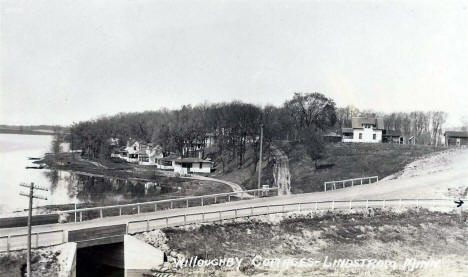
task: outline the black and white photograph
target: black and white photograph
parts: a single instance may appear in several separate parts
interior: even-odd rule
[[[0,277],[165,277],[176,276],[251,277],[282,276],[341,277],[468,277],[468,2],[457,0],[0,0]]]

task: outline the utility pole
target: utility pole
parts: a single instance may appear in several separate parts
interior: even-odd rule
[[[260,138],[260,145],[259,162],[259,166],[258,183],[258,189],[261,189],[261,177],[262,167],[262,163],[263,139],[263,124],[261,124],[260,127],[261,127]]]
[[[44,187],[39,186],[35,186],[33,182],[29,185],[25,183],[21,183],[20,186],[24,187],[29,188],[29,193],[26,193],[20,192],[20,195],[24,196],[29,197],[29,201],[28,222],[28,228],[27,249],[27,277],[31,277],[31,243],[32,221],[32,212],[33,200],[34,198],[39,199],[47,200],[47,198],[42,196],[36,195],[34,195],[34,189],[42,190],[44,191],[48,191],[48,189]]]

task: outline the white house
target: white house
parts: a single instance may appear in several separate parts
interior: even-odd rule
[[[353,117],[352,120],[352,128],[342,128],[342,142],[353,142],[374,143],[378,143],[382,142],[382,136],[384,128],[383,118],[373,118],[357,117]]]
[[[174,172],[181,173],[179,174],[198,173],[210,173],[213,163],[212,161],[196,158],[180,158],[173,160],[174,162]]]

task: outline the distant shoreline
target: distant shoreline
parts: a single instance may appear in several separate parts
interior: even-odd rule
[[[13,130],[0,129],[0,134],[11,134],[28,135],[46,135],[51,136],[55,134],[52,132],[33,131],[29,131]]]

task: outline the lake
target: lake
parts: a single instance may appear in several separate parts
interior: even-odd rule
[[[42,157],[44,153],[49,152],[53,136],[39,135],[0,134],[0,215],[5,216],[20,215],[25,213],[15,213],[15,211],[23,210],[28,207],[28,198],[24,196],[19,196],[20,191],[28,192],[28,189],[18,185],[21,183],[29,183],[33,182],[37,185],[48,187],[50,191],[37,191],[37,194],[46,196],[49,200],[34,200],[34,206],[41,205],[54,204],[73,203],[74,197],[69,196],[67,184],[64,182],[58,182],[52,191],[49,175],[53,172],[51,170],[43,169],[26,169],[26,166],[35,166],[27,157]]]
[[[42,169],[26,169],[27,166],[36,166],[27,157],[42,157],[51,147],[52,136],[36,135],[0,134],[0,216],[14,216],[25,215],[24,209],[28,209],[28,198],[19,195],[20,191],[28,192],[27,188],[19,186],[20,183],[31,183],[48,188],[48,191],[36,190],[37,194],[47,197],[47,200],[34,199],[34,207],[50,205],[79,204],[79,207],[88,206],[138,202],[158,200],[168,197],[178,197],[177,190],[170,186],[153,183],[144,183],[117,179],[85,176],[65,171]]]

